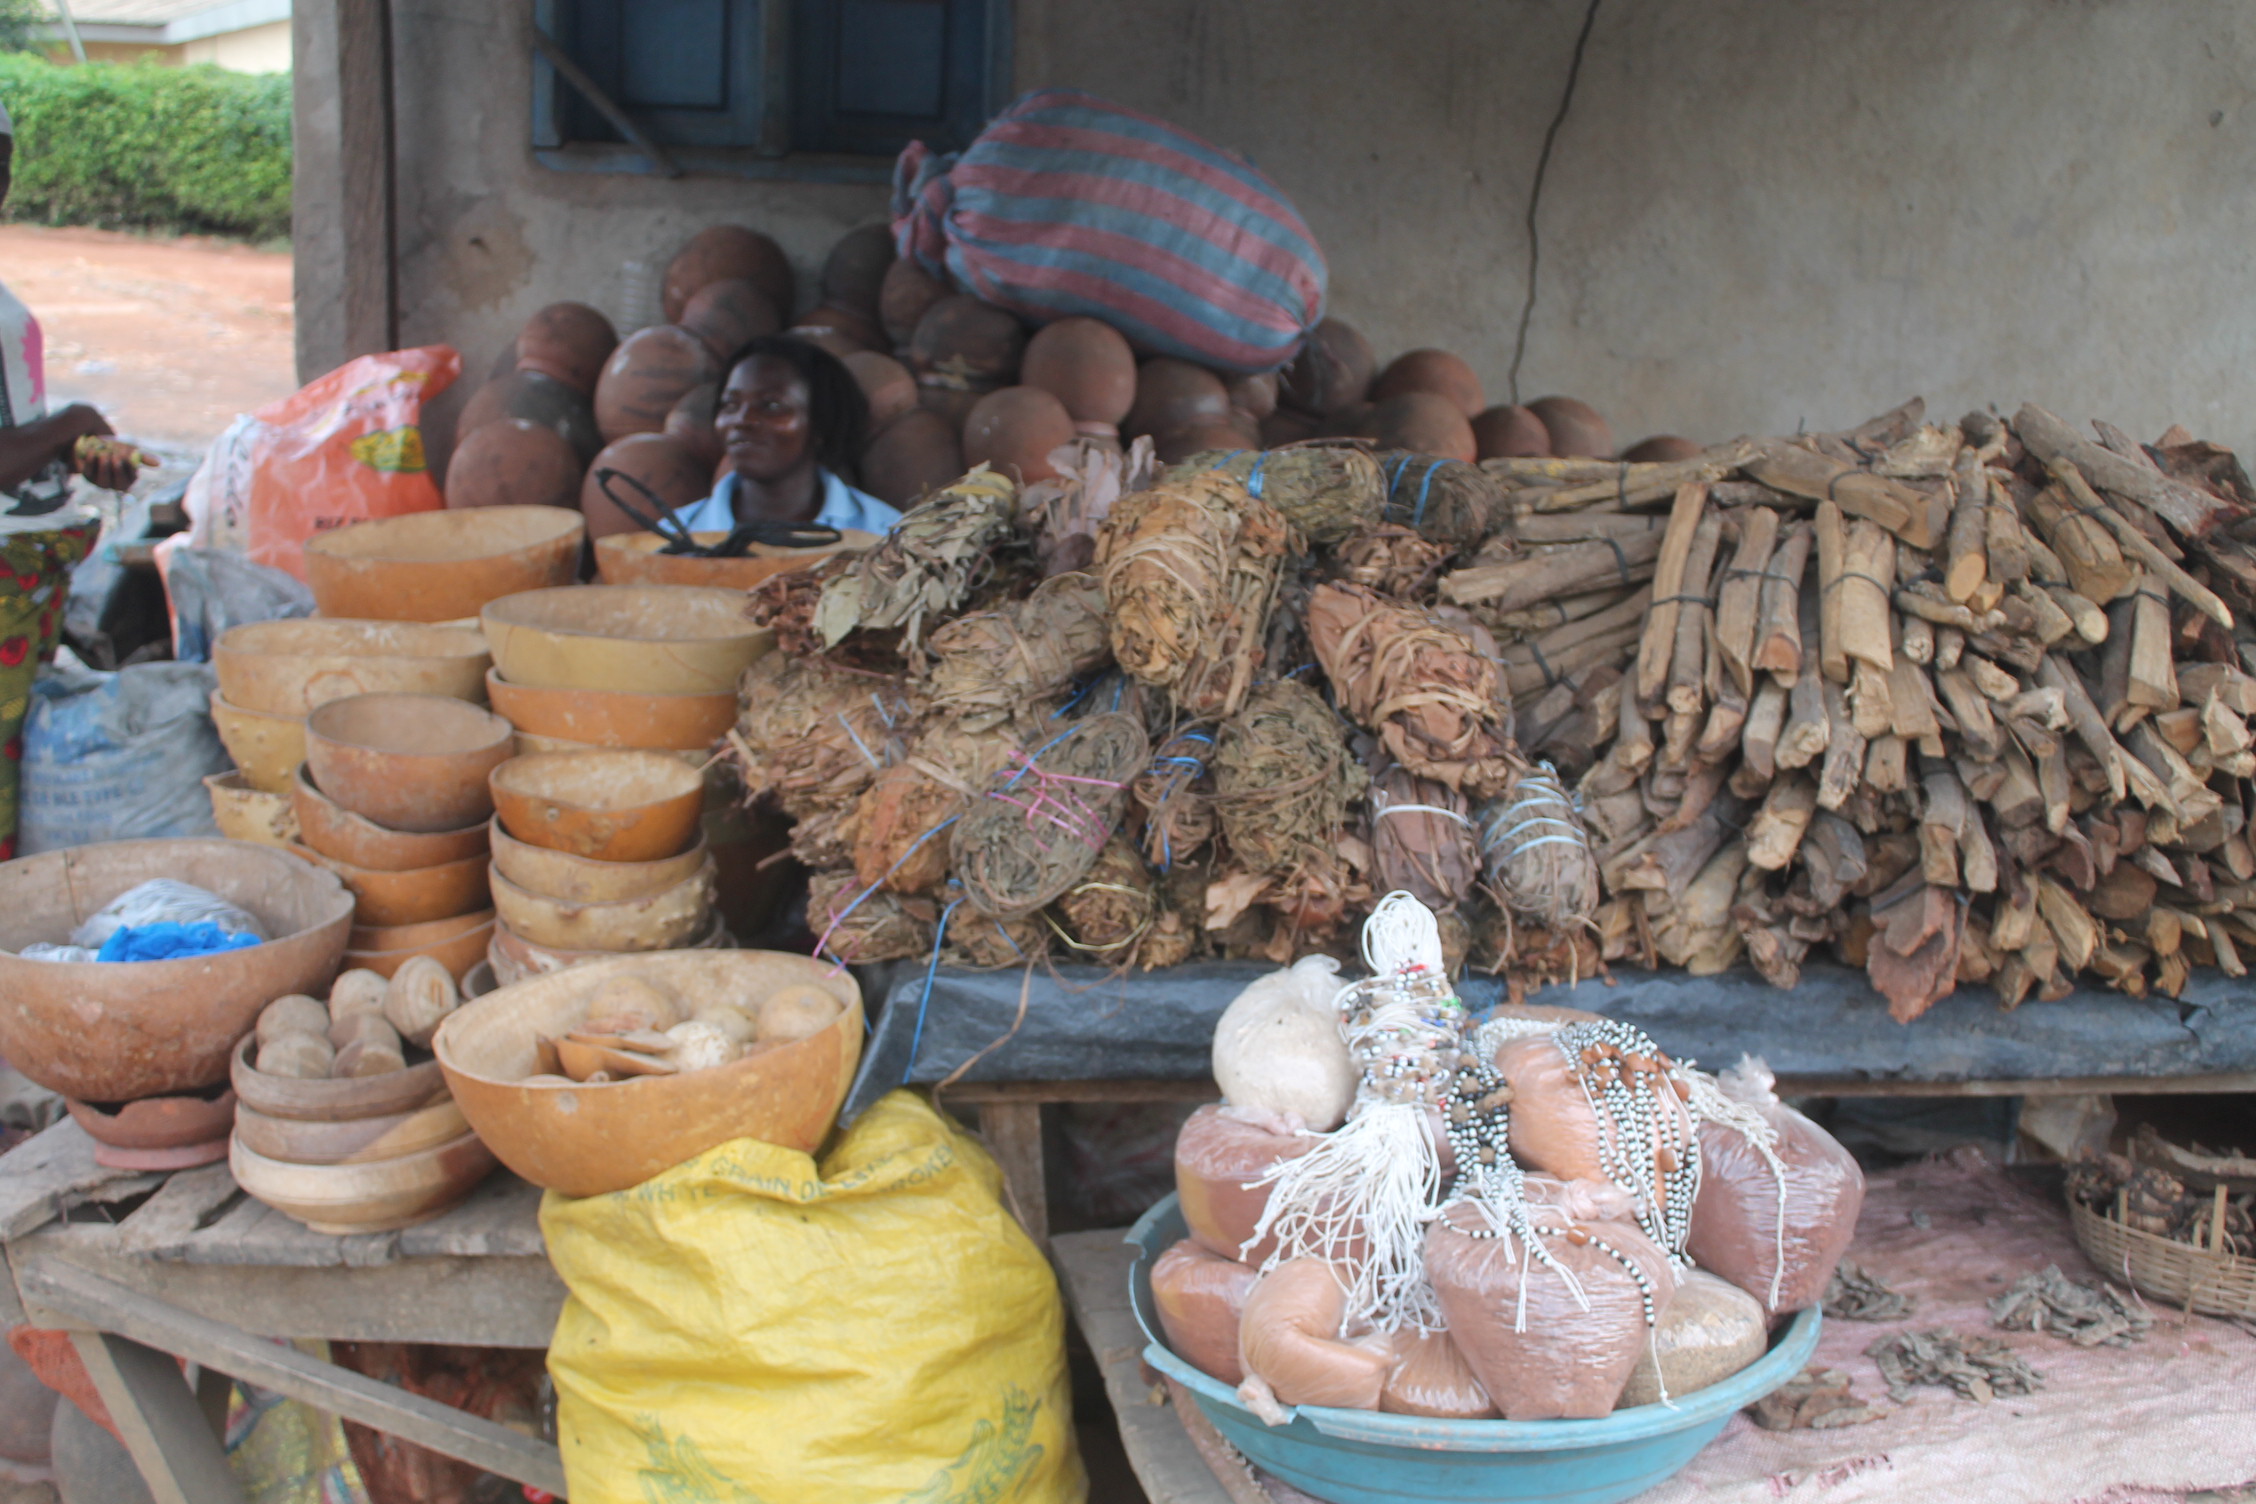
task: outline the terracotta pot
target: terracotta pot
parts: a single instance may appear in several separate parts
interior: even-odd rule
[[[99,1145],[132,1150],[170,1150],[203,1146],[226,1139],[237,1113],[237,1096],[231,1089],[214,1096],[174,1095],[146,1098],[121,1104],[114,1110],[72,1098],[66,1105],[71,1116]]]
[[[495,507],[418,513],[356,524],[308,539],[304,552],[307,579],[323,616],[447,623],[475,616],[489,601],[516,593],[570,583],[577,569],[585,524],[576,513],[552,507]]]
[[[1120,424],[1135,401],[1138,375],[1134,353],[1123,335],[1102,320],[1086,317],[1071,317],[1052,322],[1035,333],[1026,347],[1020,378],[1026,386],[1044,389],[1059,399],[1075,423]]]
[[[1121,425],[1124,436],[1161,435],[1200,425],[1226,423],[1230,418],[1230,404],[1227,389],[1219,375],[1191,362],[1170,357],[1159,357],[1145,361],[1139,369],[1134,403]]]
[[[1408,351],[1389,364],[1373,384],[1369,394],[1371,402],[1383,405],[1394,398],[1411,393],[1427,393],[1443,397],[1453,405],[1460,416],[1469,421],[1487,406],[1481,381],[1464,360],[1451,352],[1430,348]]]
[[[458,447],[480,428],[506,419],[524,420],[552,431],[569,445],[582,466],[603,446],[588,394],[538,371],[520,370],[496,377],[473,394],[457,419],[456,442]]]
[[[852,353],[882,351],[889,346],[881,324],[877,319],[848,307],[825,304],[814,307],[793,322],[789,332],[800,338],[820,345],[843,360]]]
[[[1698,459],[1704,452],[1704,447],[1695,441],[1680,436],[1664,434],[1651,436],[1632,445],[1623,451],[1620,458],[1628,463],[1664,463]]]
[[[838,544],[798,549],[752,544],[743,557],[713,558],[661,553],[668,540],[655,533],[640,531],[613,534],[596,539],[595,550],[599,580],[608,585],[647,584],[687,585],[746,591],[774,574],[806,566],[833,553],[864,550],[874,544],[880,535],[846,528]],[[716,543],[727,535],[717,532],[695,532],[691,536],[700,543]]]
[[[287,795],[296,767],[305,761],[306,725],[304,716],[282,716],[247,710],[230,703],[215,689],[210,698],[211,715],[219,735],[243,780],[253,789],[262,793]]]
[[[910,342],[909,364],[920,376],[937,372],[968,378],[983,391],[1010,384],[1016,377],[1028,337],[1025,328],[1013,313],[968,294],[951,294],[933,303],[919,320]]]
[[[681,948],[710,927],[715,887],[714,864],[708,855],[690,876],[655,893],[609,902],[585,903],[545,896],[522,888],[497,871],[490,877],[498,918],[515,934],[545,948],[643,952]]]
[[[725,459],[725,448],[715,426],[720,390],[716,383],[704,383],[685,394],[669,412],[662,434],[681,446],[706,470],[711,470]]]
[[[613,959],[618,953],[605,950],[561,949],[536,945],[496,920],[487,954],[488,969],[498,984],[503,985],[555,973],[576,966]],[[710,950],[734,948],[722,917],[716,913],[704,934],[684,949]]]
[[[869,493],[897,508],[906,509],[927,493],[959,478],[965,471],[958,433],[945,419],[920,406],[892,420],[868,442],[861,457],[862,484]]]
[[[661,750],[704,749],[725,735],[734,723],[738,707],[734,692],[699,695],[663,695],[577,689],[543,689],[514,684],[490,670],[486,684],[493,708],[512,723],[522,736],[527,733],[601,746]]]
[[[324,994],[339,968],[354,902],[337,877],[271,847],[217,838],[124,841],[72,848],[0,864],[0,958],[0,1054],[31,1080],[70,1098],[105,1103],[192,1091],[225,1079],[231,1045],[250,1032],[265,1003],[288,993]],[[26,961],[13,953],[34,942],[58,942],[125,889],[159,876],[201,886],[252,912],[271,939],[255,947],[178,960],[126,963]]]
[[[528,319],[519,334],[514,349],[516,366],[521,370],[541,373],[585,394],[591,394],[607,358],[619,342],[611,322],[601,312],[583,303],[564,301],[545,306]]]
[[[517,758],[496,768],[490,780],[494,806],[504,829],[520,841],[597,860],[631,862],[659,860],[683,852],[693,840],[704,802],[705,779],[696,769],[663,752],[621,750],[578,754],[547,754]]]
[[[309,771],[301,766],[292,788],[293,811],[304,844],[318,854],[375,871],[403,872],[435,866],[482,854],[486,851],[485,822],[447,831],[421,832],[391,830],[330,800],[315,786]]]
[[[1073,418],[1063,403],[1048,391],[1032,386],[1005,387],[982,398],[968,414],[962,437],[964,457],[968,465],[987,464],[1026,483],[1054,478],[1059,474],[1048,459],[1052,451],[1072,441],[1076,434]]]
[[[833,245],[824,262],[820,278],[820,288],[823,301],[859,311],[872,319],[878,318],[885,275],[897,256],[890,224],[879,222],[856,227],[842,235]]]
[[[308,717],[306,762],[316,788],[336,804],[393,831],[451,834],[485,818],[493,811],[485,784],[487,774],[514,755],[513,728],[502,718],[465,701],[432,695],[370,694],[329,702]]]
[[[538,688],[582,688],[646,694],[713,694],[733,691],[744,669],[773,646],[773,632],[745,622],[741,592],[672,585],[571,587],[529,592],[490,604],[481,617],[499,672],[511,682]]]
[[[290,797],[253,788],[240,772],[208,775],[203,780],[211,798],[215,823],[224,837],[284,848],[300,838],[300,825]]]
[[[695,333],[669,323],[646,328],[627,337],[609,359],[595,391],[594,408],[598,428],[607,443],[635,434],[661,431],[670,408],[691,388],[718,379],[718,360]]]
[[[327,701],[363,694],[393,692],[441,695],[475,702],[482,697],[484,674],[492,661],[481,634],[472,628],[405,622],[316,618],[248,623],[225,631],[212,650],[220,694],[241,710],[300,718]]]
[[[399,1158],[451,1143],[470,1131],[466,1120],[449,1096],[434,1102],[388,1114],[331,1122],[271,1116],[243,1107],[234,1114],[234,1138],[247,1148],[266,1158],[294,1164],[361,1163]]]
[[[1601,414],[1588,403],[1571,397],[1553,396],[1538,399],[1528,404],[1528,408],[1543,424],[1550,441],[1551,453],[1561,457],[1610,458],[1614,451],[1614,441],[1609,425]]]
[[[388,871],[366,868],[301,847],[292,848],[300,857],[333,871],[354,895],[353,919],[361,926],[405,926],[466,915],[491,906],[485,877],[490,860],[484,853],[419,869]]]
[[[859,1059],[863,1022],[859,990],[849,974],[810,958],[771,952],[674,952],[598,961],[499,989],[464,1006],[443,1023],[433,1046],[466,1119],[511,1169],[532,1182],[574,1197],[625,1190],[732,1138],[749,1137],[811,1154],[834,1123]],[[531,1085],[524,1079],[539,1072],[536,1037],[556,1037],[584,1022],[594,994],[606,981],[625,974],[647,977],[689,1005],[760,998],[785,986],[811,985],[829,992],[844,1006],[837,1020],[806,1039],[762,1049],[720,1069],[609,1084]]]
[[[305,1079],[272,1075],[255,1069],[257,1039],[246,1035],[229,1054],[228,1079],[242,1109],[269,1117],[314,1122],[341,1122],[404,1114],[447,1099],[447,1084],[434,1059],[409,1066],[402,1070],[369,1077],[338,1079]]]
[[[890,263],[880,281],[879,318],[885,334],[897,349],[905,349],[913,339],[916,328],[932,305],[949,294],[946,283],[927,272],[915,259],[903,257]]]
[[[789,261],[776,241],[764,233],[737,225],[713,225],[695,234],[669,265],[661,289],[662,310],[668,321],[678,321],[694,295],[716,281],[740,277],[755,285],[778,312],[786,315],[795,304],[794,276]]]
[[[1365,403],[1377,367],[1373,348],[1361,333],[1337,318],[1325,318],[1312,330],[1295,359],[1279,373],[1279,401],[1304,412],[1323,417],[1337,416]]]
[[[749,340],[778,332],[789,309],[780,309],[748,278],[730,277],[708,283],[687,298],[677,322],[703,340],[716,363],[724,362]]]
[[[1412,389],[1378,403],[1372,415],[1380,448],[1405,450],[1417,454],[1442,456],[1471,463],[1477,455],[1475,432],[1450,397],[1437,393]]]
[[[701,459],[687,443],[661,432],[631,434],[607,446],[591,463],[580,485],[579,505],[591,539],[642,529],[644,523],[612,500],[603,485],[603,472],[613,470],[623,473],[610,483],[647,517],[654,504],[632,482],[638,481],[659,499],[657,504],[669,511],[692,504],[710,494],[712,461]]]
[[[459,441],[448,463],[442,491],[447,507],[456,509],[514,505],[574,506],[577,500],[584,461],[569,440],[553,429],[522,418],[504,417],[480,426]]]
[[[917,407],[918,403],[915,379],[907,367],[891,356],[874,351],[858,351],[842,359],[862,390],[869,406],[869,432],[877,433],[902,414]]]
[[[532,896],[579,904],[606,904],[651,897],[693,878],[709,861],[702,840],[676,856],[644,862],[600,861],[519,841],[507,833],[496,818],[491,829],[495,875]]]
[[[1540,418],[1525,406],[1499,405],[1485,410],[1472,421],[1472,428],[1479,458],[1520,457],[1544,457],[1551,454],[1549,435]]]
[[[450,1142],[393,1159],[325,1165],[298,1165],[268,1158],[247,1148],[238,1136],[231,1146],[228,1164],[238,1184],[250,1195],[321,1234],[348,1235],[396,1230],[430,1220],[462,1201],[495,1167],[496,1159],[475,1134],[466,1134]]]

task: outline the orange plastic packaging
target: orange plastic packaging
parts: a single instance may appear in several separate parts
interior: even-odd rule
[[[1316,1136],[1287,1134],[1253,1119],[1263,1115],[1244,1110],[1208,1105],[1195,1110],[1178,1135],[1175,1156],[1176,1177],[1181,1209],[1191,1238],[1213,1253],[1258,1266],[1276,1249],[1273,1237],[1247,1248],[1267,1204],[1271,1187],[1256,1183],[1276,1163],[1308,1153],[1320,1141]]]
[[[1171,1349],[1203,1372],[1233,1387],[1245,1377],[1239,1354],[1240,1321],[1245,1303],[1259,1275],[1251,1266],[1218,1256],[1187,1238],[1168,1248],[1155,1263],[1150,1278],[1161,1324]]]
[[[1691,1213],[1687,1250],[1694,1262],[1752,1295],[1773,1318],[1817,1304],[1853,1238],[1864,1195],[1864,1177],[1853,1156],[1821,1127],[1776,1098],[1771,1075],[1756,1062],[1744,1062],[1719,1080],[1725,1095],[1762,1115],[1777,1136],[1768,1156],[1737,1129],[1712,1121],[1699,1125],[1703,1177]]]
[[[1239,1327],[1240,1359],[1249,1384],[1259,1379],[1278,1404],[1377,1410],[1394,1357],[1380,1345],[1362,1345],[1341,1339],[1347,1299],[1345,1284],[1331,1265],[1317,1259],[1287,1259],[1259,1279],[1245,1303]]]
[[[1380,1407],[1383,1412],[1453,1420],[1498,1418],[1498,1411],[1458,1346],[1446,1330],[1427,1332],[1408,1327],[1391,1338],[1392,1363],[1382,1393]]]

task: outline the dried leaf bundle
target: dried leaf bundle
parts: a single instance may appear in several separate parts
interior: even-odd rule
[[[742,775],[747,801],[768,798],[794,818],[843,809],[857,798],[878,773],[900,761],[922,715],[922,703],[910,687],[892,679],[838,667],[820,658],[771,653],[754,662],[740,685],[740,714],[728,744]]]
[[[1125,967],[1134,957],[1134,949],[1154,924],[1160,907],[1157,882],[1133,844],[1117,831],[1108,841],[1085,876],[1062,894],[1053,906],[1058,940],[1080,959],[1101,965]]]
[[[1179,729],[1159,745],[1149,765],[1132,786],[1133,797],[1144,813],[1140,845],[1154,867],[1165,874],[1200,854],[1216,830],[1212,765],[1216,739],[1212,730],[1201,725]]]
[[[1387,450],[1378,456],[1387,485],[1384,515],[1386,522],[1409,527],[1434,542],[1461,549],[1476,546],[1506,522],[1502,491],[1493,477],[1476,465],[1450,458]]]
[[[813,623],[825,586],[850,568],[851,554],[831,554],[809,565],[769,575],[749,591],[744,614],[752,624],[775,631],[777,652],[795,658],[821,652],[825,646]]]
[[[916,902],[887,891],[869,889],[847,871],[817,871],[809,877],[808,921],[821,943],[821,951],[853,965],[926,955],[932,943],[931,920],[918,914]]]
[[[951,881],[938,897],[947,919],[940,952],[943,963],[983,970],[1019,967],[1044,960],[1050,953],[1053,933],[1039,911],[1005,920],[982,913],[967,900],[962,884]]]
[[[1362,794],[1369,776],[1350,756],[1342,723],[1318,693],[1296,680],[1262,684],[1249,698],[1245,708],[1221,728],[1215,758],[1216,804],[1234,864],[1249,873],[1284,876],[1309,866],[1337,862],[1337,849],[1350,803]]]
[[[854,630],[903,628],[911,652],[920,644],[927,621],[957,610],[969,595],[992,550],[1010,536],[1018,491],[1016,481],[981,466],[912,509],[873,548],[856,555],[844,571],[825,584],[814,622],[824,646],[834,646]]]
[[[1463,794],[1435,780],[1421,778],[1398,764],[1387,767],[1372,782],[1369,795],[1371,839],[1375,858],[1375,885],[1382,891],[1405,890],[1438,914],[1451,910],[1473,892],[1480,875],[1470,803]]]
[[[1047,579],[1023,600],[993,610],[960,617],[935,631],[927,642],[932,658],[925,675],[927,693],[934,711],[959,718],[968,730],[986,730],[1064,692],[1074,680],[1099,668],[1110,657],[1109,632],[1102,589],[1092,576],[1075,572]]]
[[[1272,450],[1208,451],[1193,455],[1167,472],[1167,481],[1202,472],[1225,474],[1244,483],[1250,495],[1273,506],[1287,522],[1315,543],[1334,543],[1379,520],[1386,499],[1386,477],[1378,461],[1361,441],[1316,440]]]
[[[1485,806],[1478,815],[1478,840],[1482,861],[1494,891],[1515,918],[1554,932],[1568,933],[1588,926],[1600,900],[1598,865],[1581,817],[1555,771],[1547,766],[1519,778],[1509,793]]]
[[[990,917],[1019,918],[1053,901],[1085,876],[1118,823],[1130,780],[1144,768],[1150,749],[1141,723],[1129,715],[1108,711],[1080,720],[1042,746],[1021,754],[1017,768],[980,796],[952,829],[952,867],[975,909]]]
[[[974,730],[957,721],[942,719],[927,724],[900,763],[879,773],[857,802],[852,823],[852,861],[857,878],[865,885],[880,884],[900,894],[930,892],[946,878],[951,854],[946,826],[1016,760],[1022,742],[1007,728]]]
[[[1409,527],[1393,523],[1383,523],[1361,530],[1342,541],[1334,552],[1338,576],[1344,581],[1396,597],[1411,598],[1425,593],[1449,555],[1446,549]]]
[[[1044,576],[1089,570],[1093,562],[1099,530],[1120,496],[1149,487],[1158,471],[1152,440],[1147,436],[1136,439],[1125,452],[1115,440],[1081,436],[1051,453],[1049,459],[1060,475],[1028,485],[1021,496],[1022,513],[1034,531],[1036,559]]]
[[[1404,767],[1480,798],[1503,790],[1516,773],[1510,704],[1505,700],[1493,644],[1482,644],[1470,631],[1357,586],[1326,584],[1313,591],[1307,620],[1312,646],[1344,709],[1359,724],[1379,734],[1388,752]]]

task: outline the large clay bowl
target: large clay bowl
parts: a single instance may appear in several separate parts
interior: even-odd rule
[[[253,789],[264,793],[287,794],[297,765],[305,761],[306,723],[304,716],[283,716],[247,710],[234,705],[215,689],[209,701],[215,728],[245,782]]]
[[[250,622],[225,631],[212,651],[220,693],[239,708],[298,717],[329,701],[367,693],[402,692],[440,695],[474,701],[480,698],[490,657],[481,634],[472,628],[394,621],[314,619]]]
[[[191,1092],[227,1078],[229,1048],[251,1030],[262,1007],[289,992],[324,996],[340,965],[354,902],[337,877],[266,845],[209,838],[127,841],[70,848],[0,864],[0,1035],[0,1054],[30,1079],[67,1097],[104,1103]],[[35,942],[62,943],[79,924],[127,889],[160,876],[207,888],[253,914],[271,939],[255,947],[178,960],[124,963],[30,961],[12,954]]]
[[[229,1165],[236,1181],[248,1194],[322,1234],[348,1235],[390,1231],[427,1221],[460,1202],[495,1167],[495,1157],[475,1134],[465,1134],[446,1143],[395,1158],[334,1164],[295,1164],[269,1158],[246,1147],[239,1135],[230,1146]]]
[[[171,1150],[211,1143],[226,1137],[237,1114],[237,1095],[231,1089],[213,1097],[186,1095],[146,1098],[118,1105],[114,1111],[107,1106],[72,1099],[66,1104],[71,1117],[101,1145],[131,1150]]]
[[[341,806],[317,789],[308,769],[301,767],[291,789],[294,816],[304,844],[318,853],[376,871],[405,871],[446,863],[481,854],[487,849],[484,821],[457,830],[426,832],[392,830]]]
[[[517,934],[497,919],[492,929],[486,957],[490,973],[500,983],[505,984],[554,973],[580,965],[614,958],[618,953],[610,950],[556,948],[539,945]],[[684,949],[702,950],[733,949],[735,945],[720,914],[714,912],[704,933]]]
[[[211,799],[214,819],[222,837],[284,847],[298,839],[302,831],[290,796],[254,789],[240,772],[207,775],[203,780]]]
[[[503,718],[461,700],[434,695],[372,694],[327,703],[307,717],[306,760],[315,786],[333,802],[388,829],[422,833],[458,832],[493,813],[486,775],[514,755],[514,729]]]
[[[383,871],[361,867],[302,847],[292,848],[307,861],[327,867],[343,881],[354,897],[353,917],[357,925],[371,927],[414,925],[466,915],[491,906],[486,881],[489,862],[484,853],[429,867],[402,871]]]
[[[807,566],[833,553],[865,550],[877,541],[877,534],[844,529],[837,544],[797,549],[753,544],[741,558],[710,558],[661,552],[669,540],[649,531],[613,534],[596,540],[594,547],[599,580],[608,585],[665,584],[748,590],[776,573]],[[728,535],[718,532],[696,532],[691,537],[701,545],[717,543]]]
[[[508,833],[521,841],[597,860],[627,862],[654,861],[683,852],[693,840],[704,801],[705,776],[670,753],[642,751],[603,751],[583,753],[549,753],[513,759],[497,768],[491,778],[493,806]]]
[[[442,1024],[433,1046],[456,1100],[477,1133],[510,1168],[529,1181],[574,1197],[625,1190],[728,1140],[747,1136],[810,1154],[828,1133],[854,1074],[864,1030],[859,990],[849,973],[810,958],[773,952],[675,951],[598,961],[505,987],[465,1005]],[[806,1039],[773,1046],[714,1070],[601,1085],[534,1085],[525,1079],[540,1072],[537,1039],[557,1037],[586,1021],[593,994],[609,979],[624,975],[645,976],[693,1008],[707,1002],[753,1000],[788,985],[814,985],[830,992],[845,1006],[836,1021]]]
[[[489,908],[442,920],[401,926],[355,926],[343,962],[345,969],[367,969],[389,978],[414,956],[428,955],[443,964],[459,984],[469,971],[484,960],[494,932],[495,912]],[[410,935],[429,938],[402,939]]]
[[[691,876],[655,893],[615,902],[582,903],[548,897],[522,888],[497,872],[490,877],[498,919],[520,937],[547,948],[636,952],[661,951],[690,945],[710,924],[715,893],[715,868],[709,855]]]
[[[229,1064],[230,1080],[241,1111],[257,1112],[268,1117],[317,1122],[344,1122],[403,1114],[447,1099],[447,1085],[435,1061],[424,1061],[401,1070],[368,1077],[340,1079],[304,1079],[272,1075],[255,1070],[256,1039],[246,1036],[233,1050]]]
[[[528,592],[490,603],[480,617],[501,675],[514,683],[539,688],[577,688],[648,694],[710,695],[733,691],[744,669],[773,646],[773,631],[752,626],[743,617],[744,598],[740,591],[676,585],[597,585]]]
[[[356,524],[310,538],[303,549],[307,578],[322,616],[421,622],[452,622],[475,616],[489,601],[516,593],[567,584],[577,571],[585,524],[577,512],[557,507],[526,505],[423,512]]]
[[[370,1162],[398,1158],[448,1144],[469,1132],[469,1126],[450,1096],[398,1112],[341,1121],[317,1121],[271,1116],[243,1107],[234,1114],[234,1138],[250,1150],[268,1159],[297,1164],[335,1164]]]
[[[711,694],[652,694],[598,690],[538,688],[513,683],[490,670],[485,684],[493,709],[521,732],[599,746],[657,750],[706,749],[730,730],[739,711],[734,690]]]
[[[516,840],[495,820],[490,837],[495,875],[534,895],[573,903],[606,904],[648,897],[685,881],[703,866],[707,857],[702,839],[678,855],[645,862],[600,861]]]

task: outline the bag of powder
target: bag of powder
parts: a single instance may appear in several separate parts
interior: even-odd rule
[[[1692,1210],[1687,1250],[1694,1262],[1743,1289],[1775,1317],[1816,1305],[1852,1240],[1864,1193],[1864,1178],[1855,1160],[1829,1133],[1776,1098],[1773,1078],[1760,1061],[1745,1058],[1718,1079],[1725,1098],[1752,1113],[1747,1130],[1711,1120],[1699,1125],[1703,1179]],[[1755,1123],[1765,1124],[1774,1138],[1767,1144]]]
[[[1227,1384],[1236,1385],[1246,1377],[1239,1356],[1240,1323],[1244,1306],[1259,1276],[1254,1267],[1217,1256],[1187,1238],[1174,1244],[1157,1259],[1151,1273],[1152,1289],[1162,1327],[1172,1350],[1203,1372]]]
[[[1216,1024],[1211,1060],[1216,1081],[1231,1106],[1298,1116],[1310,1129],[1326,1133],[1342,1124],[1355,1095],[1356,1070],[1341,1034],[1335,1000],[1341,989],[1336,960],[1318,954],[1256,979],[1238,994]]]
[[[1619,1399],[1617,1409],[1682,1398],[1740,1372],[1763,1355],[1768,1346],[1768,1323],[1760,1304],[1736,1286],[1704,1270],[1693,1268],[1678,1273],[1679,1287]]]
[[[1239,1330],[1239,1356],[1246,1376],[1239,1390],[1240,1399],[1272,1425],[1283,1422],[1277,1406],[1302,1404],[1377,1410],[1393,1357],[1379,1344],[1364,1345],[1341,1340],[1347,1301],[1346,1283],[1329,1263],[1314,1259],[1288,1259],[1260,1277],[1245,1303]]]
[[[1185,1123],[1176,1143],[1175,1168],[1180,1205],[1191,1239],[1217,1255],[1259,1266],[1275,1248],[1274,1239],[1249,1247],[1269,1199],[1270,1187],[1254,1183],[1274,1165],[1309,1152],[1320,1141],[1318,1136],[1292,1132],[1288,1121],[1246,1110],[1209,1105],[1198,1108]]]
[[[1454,1420],[1498,1418],[1498,1411],[1462,1353],[1446,1330],[1427,1332],[1408,1327],[1391,1338],[1392,1364],[1386,1378],[1379,1407],[1383,1412]]]

